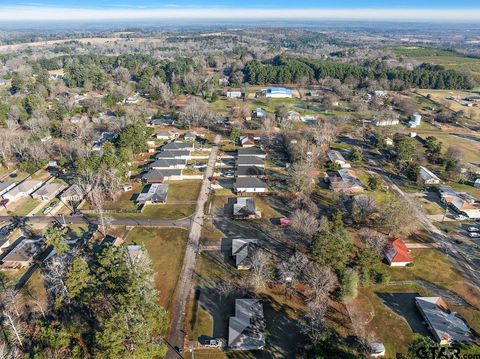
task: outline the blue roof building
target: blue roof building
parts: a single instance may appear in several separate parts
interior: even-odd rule
[[[280,87],[272,87],[265,90],[265,96],[268,98],[291,98],[292,96],[292,90],[288,88]]]

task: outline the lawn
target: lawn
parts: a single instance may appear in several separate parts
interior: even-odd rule
[[[24,216],[30,213],[33,209],[40,204],[40,201],[36,200],[35,200],[29,196],[27,197],[22,199],[18,202],[13,204],[13,208],[9,208],[13,215]]]
[[[169,188],[167,200],[167,203],[173,201],[196,201],[199,193],[202,182],[201,180],[186,180],[182,181],[169,182]]]
[[[171,306],[178,279],[182,266],[188,235],[186,230],[178,228],[146,228],[136,227],[130,231],[127,237],[127,242],[131,243],[144,244],[151,258],[154,270],[156,274],[155,280],[155,284],[160,296],[160,304],[168,309]]]
[[[193,204],[170,204],[146,205],[142,213],[135,214],[131,213],[112,213],[108,215],[117,218],[122,218],[126,217],[131,218],[158,219],[180,219],[185,218],[191,215],[195,212],[196,204],[192,203]]]

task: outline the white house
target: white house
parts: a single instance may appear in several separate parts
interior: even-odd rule
[[[12,182],[2,181],[0,181],[0,196],[9,191],[14,187],[15,187],[16,184]]]
[[[235,180],[234,188],[236,193],[264,193],[268,191],[268,185],[263,181],[255,177],[240,177]]]
[[[397,238],[391,240],[389,244],[384,251],[385,258],[390,266],[405,266],[412,262],[412,259],[409,253],[408,249],[403,241]]]
[[[48,201],[54,198],[64,187],[62,184],[58,183],[50,182],[52,183],[47,183],[34,192],[32,194],[32,198],[39,200],[46,201]]]
[[[340,152],[335,150],[329,150],[327,154],[329,158],[330,162],[338,164],[341,168],[351,168],[351,165],[348,163]]]
[[[421,166],[420,165],[419,173],[421,182],[425,184],[439,184],[441,181],[439,177],[425,167]]]
[[[241,91],[227,91],[227,94],[226,94],[228,98],[241,98],[242,96],[242,95]]]
[[[292,98],[292,90],[288,88],[280,87],[272,87],[262,91],[265,97],[270,98]]]
[[[4,194],[3,197],[4,199],[8,199],[11,201],[15,201],[21,198],[26,197],[32,193],[42,185],[44,181],[38,180],[25,180],[9,191]]]
[[[479,178],[475,180],[474,185],[475,188],[480,188],[480,178]]]

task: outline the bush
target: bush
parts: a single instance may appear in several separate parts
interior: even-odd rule
[[[358,290],[359,278],[358,272],[353,269],[349,268],[342,273],[341,279],[341,289],[340,294],[342,298],[356,298],[358,294]]]
[[[391,277],[390,273],[386,272],[379,272],[377,275],[377,282],[380,284],[388,284],[390,281]]]

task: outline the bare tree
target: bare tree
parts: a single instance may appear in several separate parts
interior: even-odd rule
[[[303,252],[297,251],[286,261],[282,261],[279,266],[278,273],[281,281],[286,284],[294,284],[297,282],[304,280],[306,270],[310,262],[308,258]]]
[[[373,248],[377,251],[379,255],[383,255],[382,254],[385,248],[388,244],[388,237],[382,233],[381,233],[369,228],[362,228],[359,232],[359,236],[362,243],[368,246]]]
[[[295,195],[295,197],[291,200],[290,200],[288,204],[288,208],[293,211],[297,209],[299,209],[304,210],[313,215],[317,217],[319,213],[319,209],[317,205],[311,199],[311,198],[303,193],[299,193]]]
[[[150,81],[150,85],[154,91],[157,96],[160,103],[165,106],[169,107],[171,106],[171,102],[173,98],[173,94],[171,90],[169,85],[164,82],[159,76],[154,76]]]
[[[203,124],[208,123],[212,116],[212,113],[208,106],[206,102],[198,98],[194,97],[189,103],[183,110],[183,115],[184,119],[190,123],[190,126],[194,125],[194,126],[198,127]]]
[[[290,188],[293,192],[309,192],[311,185],[315,177],[313,165],[305,161],[299,161],[301,162],[296,162],[290,167],[289,172],[289,178],[288,180]]]
[[[250,273],[250,283],[253,288],[257,289],[265,287],[268,282],[271,278],[272,274],[271,267],[271,258],[269,253],[262,249],[257,249],[253,255],[252,254]]]
[[[274,120],[271,114],[267,114],[267,116],[263,119],[261,127],[264,135],[267,139],[268,140],[270,141],[275,125]]]
[[[305,210],[301,209],[296,209],[293,213],[291,217],[292,222],[290,227],[296,234],[302,238],[305,238],[307,243],[310,243],[312,238],[314,234],[318,231],[319,223],[316,216]]]
[[[325,266],[321,266],[316,263],[311,262],[306,271],[306,282],[308,286],[307,293],[308,303],[313,307],[318,307],[319,309],[325,307],[328,301],[328,296],[335,288],[337,284],[337,277],[329,267]]]
[[[359,195],[352,198],[351,211],[351,216],[353,220],[356,224],[361,224],[366,222],[377,210],[376,201],[372,197],[365,195]]]

